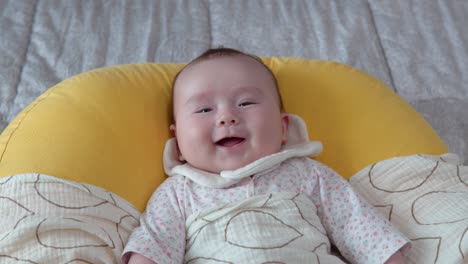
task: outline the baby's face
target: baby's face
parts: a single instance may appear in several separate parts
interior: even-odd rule
[[[281,113],[279,99],[276,90],[274,81],[267,70],[258,61],[246,56],[236,55],[218,57],[198,62],[186,68],[179,76],[174,88],[174,113],[175,123],[170,127],[175,133],[181,154],[189,164],[197,168],[214,173],[218,173],[225,170],[234,170],[244,166],[262,157],[278,152],[286,139],[288,120],[287,113]]]

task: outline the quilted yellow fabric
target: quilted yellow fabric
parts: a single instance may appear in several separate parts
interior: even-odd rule
[[[142,211],[152,192],[165,178],[162,166],[162,155],[165,142],[170,136],[169,126],[171,114],[170,103],[172,79],[183,64],[152,64],[148,63],[116,66],[98,69],[72,77],[52,87],[21,112],[10,124],[0,136],[0,177],[21,173],[36,172],[96,185],[120,195]],[[447,147],[424,119],[396,94],[379,81],[351,67],[333,62],[292,58],[265,58],[265,62],[277,76],[285,107],[288,112],[300,115],[307,123],[311,140],[320,140],[324,146],[324,151],[317,159],[328,165],[347,178],[363,168],[377,161],[392,157],[420,153],[439,155],[448,152]]]

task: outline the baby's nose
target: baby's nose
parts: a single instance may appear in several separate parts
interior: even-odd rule
[[[234,125],[238,123],[238,121],[236,117],[232,116],[227,116],[220,118],[218,121],[218,125],[221,126],[225,126]]]

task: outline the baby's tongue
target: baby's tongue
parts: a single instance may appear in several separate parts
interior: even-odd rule
[[[241,138],[229,137],[231,138],[225,138],[217,142],[217,144],[222,146],[224,147],[228,147],[233,146],[243,141],[245,139]]]

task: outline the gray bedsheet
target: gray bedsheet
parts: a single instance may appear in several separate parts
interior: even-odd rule
[[[464,163],[468,165],[468,74],[468,1],[462,0],[428,1],[382,0],[316,0],[277,1],[223,0],[186,1],[178,0],[156,1],[145,0],[125,1],[112,0],[78,1],[46,0],[0,0],[0,132],[25,107],[48,88],[69,77],[94,68],[118,64],[150,62],[185,62],[209,47],[225,46],[239,49],[262,56],[292,56],[336,61],[351,65],[376,77],[393,89],[427,119],[453,152],[461,156]]]

